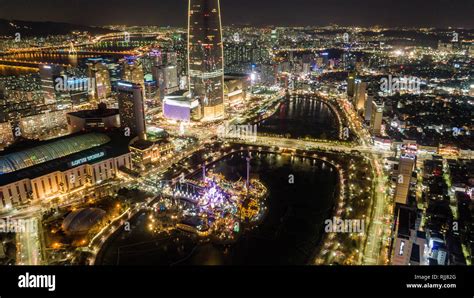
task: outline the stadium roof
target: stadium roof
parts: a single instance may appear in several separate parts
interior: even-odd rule
[[[84,208],[71,212],[63,221],[62,226],[63,230],[67,233],[84,233],[91,229],[95,225],[107,214],[104,210],[97,208]]]
[[[107,135],[98,133],[91,133],[67,138],[61,139],[31,148],[1,156],[0,157],[0,175],[13,172],[63,157],[108,143],[110,139]]]

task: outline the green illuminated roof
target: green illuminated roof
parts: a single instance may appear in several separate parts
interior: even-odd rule
[[[13,172],[49,161],[70,155],[82,151],[108,143],[110,139],[107,135],[98,133],[91,133],[65,138],[42,145],[17,152],[8,154],[0,157],[0,175],[3,174]]]

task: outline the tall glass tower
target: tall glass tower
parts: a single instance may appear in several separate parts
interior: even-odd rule
[[[202,106],[202,110],[203,120],[213,120],[224,116],[224,69],[222,31],[220,9],[220,0],[189,0],[188,37],[188,63],[190,91],[193,98],[198,98]]]

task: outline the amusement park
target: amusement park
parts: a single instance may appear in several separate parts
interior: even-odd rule
[[[243,230],[257,225],[263,219],[266,209],[265,203],[268,193],[266,186],[258,179],[250,177],[250,157],[247,157],[247,175],[245,179],[241,178],[236,181],[230,181],[221,174],[215,173],[210,169],[207,173],[205,164],[202,165],[202,177],[198,179],[186,179],[183,174],[178,181],[163,182],[162,192],[158,202],[154,204],[154,210],[158,211],[173,210],[169,215],[176,220],[178,229],[206,237],[218,243],[227,243],[235,241]]]

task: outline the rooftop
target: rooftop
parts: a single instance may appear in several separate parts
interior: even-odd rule
[[[70,115],[81,118],[100,118],[113,116],[119,114],[119,110],[117,109],[109,109],[105,106],[99,105],[99,109],[89,110],[84,110],[68,113]]]
[[[130,139],[117,132],[112,132],[108,133],[96,133],[76,134],[62,138],[58,141],[49,142],[48,144],[39,146],[12,154],[9,154],[9,159],[5,163],[5,156],[0,157],[0,162],[4,162],[7,166],[12,163],[10,159],[23,166],[16,170],[0,175],[0,186],[8,184],[25,179],[32,179],[57,171],[64,171],[83,163],[92,164],[99,162],[112,157],[116,157],[125,154],[129,152],[128,144]],[[39,159],[36,152],[40,152],[41,159]],[[86,159],[94,155],[93,159],[88,160]],[[86,162],[82,162],[85,158]],[[41,162],[33,162],[41,160]]]
[[[57,140],[19,151],[13,152],[0,157],[0,175],[17,171],[37,165],[63,157],[108,143],[110,139],[106,134],[90,133],[88,134],[76,135],[66,138],[61,138]]]

